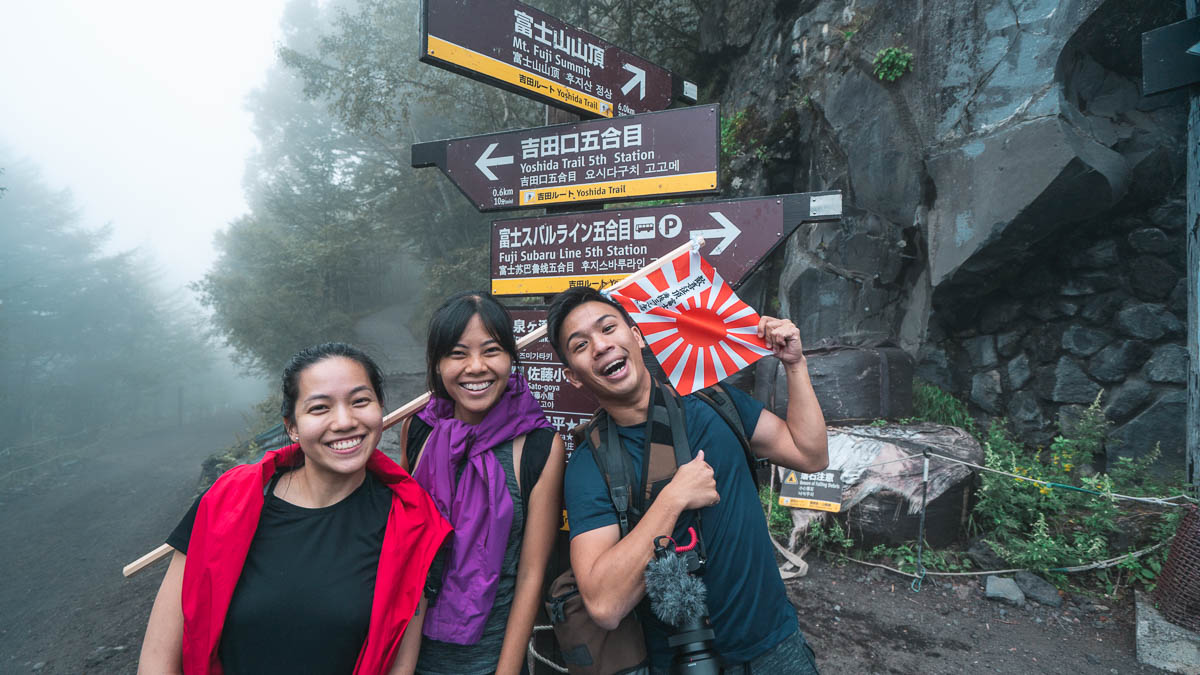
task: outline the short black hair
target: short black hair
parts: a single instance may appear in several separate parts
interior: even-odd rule
[[[282,376],[282,394],[281,415],[289,423],[295,423],[295,409],[299,392],[299,377],[302,372],[312,365],[333,357],[343,357],[357,362],[364,368],[381,407],[384,405],[383,376],[377,364],[363,351],[346,343],[336,342],[327,342],[304,349],[292,356],[284,368]]]
[[[556,295],[552,300],[549,306],[547,316],[547,338],[558,357],[564,365],[569,365],[565,353],[564,346],[560,344],[562,324],[571,311],[588,302],[599,302],[615,308],[628,325],[632,326],[636,324],[623,306],[598,290],[589,286],[578,286],[569,288]]]
[[[427,365],[427,387],[440,398],[452,399],[437,372],[438,363],[452,352],[473,316],[478,315],[485,329],[511,357],[514,365],[519,365],[520,361],[512,328],[512,318],[507,309],[490,293],[483,291],[466,291],[451,296],[437,309],[431,318],[429,326],[426,355]]]

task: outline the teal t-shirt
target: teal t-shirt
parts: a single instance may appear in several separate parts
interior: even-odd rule
[[[709,560],[704,578],[710,620],[714,628],[716,649],[727,663],[744,663],[766,652],[798,629],[795,609],[791,605],[777,567],[761,505],[741,446],[731,429],[710,406],[692,395],[682,398],[688,435],[693,455],[703,448],[706,462],[713,466],[720,503],[701,510],[702,534]],[[563,482],[571,536],[618,523],[604,479],[595,463],[590,443],[585,441],[572,453]],[[669,668],[672,653],[666,642],[668,628],[651,616],[644,625],[652,662],[655,668]],[[752,435],[764,405],[732,387],[726,387],[738,410],[748,436]],[[617,428],[624,447],[640,472],[645,439],[644,425]],[[694,511],[682,514],[672,535],[679,542],[688,542],[687,526],[694,526]]]

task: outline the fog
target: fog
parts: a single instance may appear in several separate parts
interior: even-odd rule
[[[250,3],[222,0],[196,5],[135,0],[95,3],[66,0],[6,3],[0,35],[0,140],[41,166],[50,185],[72,189],[86,225],[113,224],[112,249],[144,248],[157,261],[167,284],[176,287],[200,277],[213,260],[212,233],[246,210],[241,182],[245,158],[255,144],[243,98],[261,80],[274,57],[283,0],[259,0]]]
[[[55,204],[71,206],[76,216],[69,227],[93,231],[108,225],[111,235],[99,243],[96,256],[136,251],[137,265],[174,319],[191,318],[182,328],[199,339],[207,328],[188,284],[198,280],[214,262],[213,234],[247,209],[242,186],[243,165],[256,145],[244,97],[262,81],[275,56],[283,0],[242,3],[219,1],[197,6],[136,0],[95,3],[46,0],[35,3],[9,3],[0,26],[0,95],[0,186],[9,188],[0,200],[28,202],[12,185],[36,171],[41,185],[57,193]],[[246,378],[215,345],[181,359],[169,407],[151,394],[161,418],[179,418],[179,400],[190,415],[217,408],[242,407],[263,397],[268,387],[258,378]],[[10,297],[7,320],[18,320]],[[18,224],[0,222],[11,236]],[[47,341],[27,335],[33,345]],[[10,334],[8,348],[19,347]],[[163,381],[141,386],[166,387]],[[62,375],[49,378],[67,385]],[[20,329],[33,329],[26,320]]]

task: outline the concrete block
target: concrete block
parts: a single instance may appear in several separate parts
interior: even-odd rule
[[[1186,675],[1200,675],[1200,635],[1168,621],[1154,607],[1153,598],[1138,591],[1136,595],[1136,649],[1138,662],[1171,672]]]

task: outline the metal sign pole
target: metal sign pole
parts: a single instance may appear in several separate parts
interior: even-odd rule
[[[1200,85],[1194,84],[1190,88],[1188,124],[1187,177],[1187,222],[1185,230],[1187,243],[1188,310],[1187,322],[1188,374],[1187,380],[1188,398],[1186,429],[1186,480],[1192,484],[1194,493],[1200,494]],[[1188,19],[1200,16],[1200,0],[1185,0]]]

